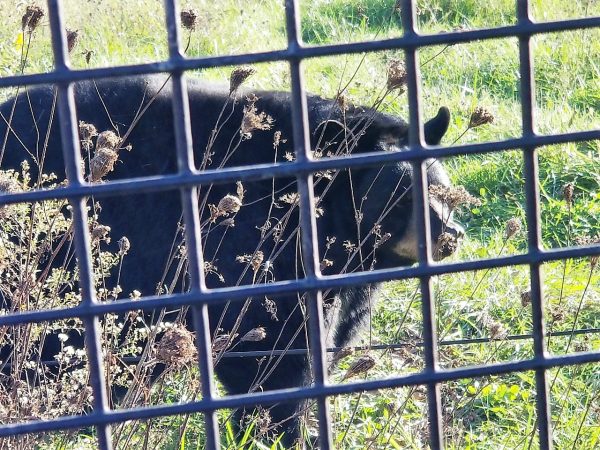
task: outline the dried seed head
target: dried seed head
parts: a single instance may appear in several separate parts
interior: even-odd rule
[[[391,238],[391,233],[387,232],[389,233],[385,233],[378,236],[373,246],[375,248],[379,248],[386,242]]]
[[[232,336],[229,334],[222,334],[217,336],[216,336],[212,343],[212,349],[213,353],[219,353],[225,350],[230,346],[232,342],[237,336],[237,333]]]
[[[258,250],[259,251],[256,251],[251,261],[251,265],[254,271],[258,271],[264,259],[264,254],[262,251]]]
[[[279,131],[275,131],[274,135],[273,144],[273,148],[276,149],[278,148],[281,142],[281,135],[282,137],[281,131],[277,130]]]
[[[556,306],[555,308],[550,311],[551,318],[553,322],[560,322],[564,320],[565,318],[565,312],[563,308],[559,306]]]
[[[182,26],[186,29],[190,31],[194,31],[197,25],[198,19],[198,15],[196,11],[192,9],[181,10],[180,17]]]
[[[246,192],[241,181],[237,181],[236,184],[236,194],[240,201],[242,203]]]
[[[262,304],[265,309],[266,312],[270,314],[272,320],[277,321],[279,321],[277,314],[278,310],[277,309],[277,304],[273,300],[266,297],[264,297]]]
[[[96,148],[106,148],[116,150],[120,142],[120,138],[112,131],[104,131],[99,134],[97,140],[96,144]]]
[[[78,30],[74,30],[66,29],[67,41],[67,48],[69,53],[71,53],[74,48],[77,44],[79,40],[79,32]]]
[[[91,56],[92,57],[94,52],[91,50],[87,50],[84,52],[86,63],[87,64],[89,64],[91,60]]]
[[[93,124],[85,123],[87,122],[79,121],[79,131],[81,146],[83,150],[87,153],[91,151],[94,146],[92,138],[98,135],[97,130]]]
[[[436,255],[441,258],[443,254],[444,255],[453,254],[457,250],[458,246],[458,241],[455,236],[449,233],[445,232],[439,235],[435,247],[435,252],[434,256]]]
[[[231,213],[237,213],[240,209],[242,205],[240,198],[230,194],[228,194],[220,200],[217,206],[217,211],[219,215],[227,215]]]
[[[93,182],[99,181],[107,174],[113,170],[114,165],[118,158],[117,152],[108,148],[97,148],[94,156],[90,162],[90,180]]]
[[[507,221],[504,236],[505,239],[509,239],[521,231],[522,227],[522,226],[521,222],[519,218],[513,217]]]
[[[342,245],[346,253],[350,254],[356,250],[356,244],[349,240],[345,240]]]
[[[197,354],[194,342],[193,334],[184,327],[180,325],[167,330],[157,345],[156,352],[157,360],[169,366],[180,367],[193,361]]]
[[[407,80],[407,74],[405,65],[403,61],[394,59],[388,63],[387,72],[387,87],[389,90],[398,89],[402,92],[404,92],[406,86]]]
[[[123,256],[128,253],[128,252],[130,248],[130,242],[128,238],[124,236],[119,239],[118,243],[119,249],[119,256]]]
[[[520,295],[521,301],[521,305],[524,307],[526,307],[530,305],[531,303],[531,291],[529,290],[525,291],[523,291]]]
[[[231,72],[230,79],[230,94],[238,90],[239,87],[250,77],[256,73],[256,69],[251,66],[241,66],[236,68]]]
[[[324,258],[321,262],[320,265],[320,271],[324,271],[327,268],[332,267],[334,263],[333,262],[332,260]]]
[[[240,340],[243,342],[245,341],[250,342],[256,342],[261,341],[265,339],[267,334],[265,328],[263,327],[257,327],[247,332]]]
[[[349,110],[349,106],[347,98],[342,94],[339,94],[336,99],[339,107],[342,112]]]
[[[274,121],[272,117],[264,112],[265,111],[258,113],[254,103],[251,103],[244,107],[242,123],[240,129],[240,133],[244,139],[251,139],[253,131],[258,130],[270,130]]]
[[[91,138],[97,136],[98,134],[96,127],[92,124],[87,123],[83,121],[79,121],[79,125],[78,123],[79,129],[80,139],[83,140],[91,140]]]
[[[341,381],[343,381],[351,377],[365,373],[375,366],[375,360],[370,355],[366,354],[361,356],[352,363],[344,375]]]
[[[258,415],[254,418],[254,422],[259,432],[263,435],[267,433],[272,429],[271,426],[272,418],[270,414],[270,410],[260,407],[258,410]]]
[[[236,256],[236,262],[243,263],[249,263],[255,272],[259,269],[264,259],[264,253],[258,249],[253,255],[245,254]]]
[[[451,209],[464,205],[468,206],[469,205],[480,206],[481,202],[479,199],[473,196],[462,186],[455,186],[431,185],[429,188],[429,195],[444,204],[445,204]]]
[[[491,339],[495,340],[504,339],[508,334],[507,330],[501,322],[490,320],[487,325],[490,336]]]
[[[494,117],[492,113],[486,109],[478,105],[471,114],[469,125],[469,128],[475,128],[486,124],[490,124],[494,122]]]
[[[91,234],[92,243],[93,242],[98,242],[106,239],[111,229],[109,226],[101,225],[97,225],[92,229]]]
[[[39,6],[35,5],[28,5],[25,13],[22,17],[22,28],[23,32],[27,27],[28,32],[33,32],[39,24],[45,13]]]
[[[568,207],[570,208],[572,204],[574,193],[574,184],[572,183],[567,183],[563,188],[563,196],[566,202]]]
[[[291,193],[282,194],[284,195],[280,196],[278,200],[281,202],[292,205],[296,205],[299,204],[300,198],[299,194],[296,192],[289,192]]]

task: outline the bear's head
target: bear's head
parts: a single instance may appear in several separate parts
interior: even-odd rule
[[[348,270],[367,270],[371,268],[387,268],[412,264],[418,260],[419,236],[414,206],[413,167],[409,161],[375,167],[347,170],[342,182],[351,187],[350,202],[342,202],[340,198],[328,202],[343,219],[338,222],[336,230],[344,229],[343,240],[359,249],[354,261],[347,266]],[[435,262],[449,256],[456,250],[459,240],[464,234],[463,227],[454,220],[452,208],[433,196],[429,196],[428,206],[430,227],[431,257]],[[407,125],[403,122],[379,122],[375,120],[368,131],[368,140],[377,142],[373,150],[404,151],[407,143]],[[450,117],[448,108],[441,108],[436,116],[424,125],[425,142],[429,145],[438,145],[447,130]],[[427,175],[427,186],[438,186],[444,189],[451,189],[450,180],[441,163],[433,158],[424,161]],[[384,120],[390,116],[382,116]]]

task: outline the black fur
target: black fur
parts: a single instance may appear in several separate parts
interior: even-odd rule
[[[411,169],[409,164],[401,163],[382,167],[347,170],[315,176],[315,186],[320,216],[317,220],[319,251],[331,264],[322,270],[327,274],[413,264],[416,254],[415,229],[412,220]],[[215,274],[207,273],[207,285],[211,287],[297,279],[304,277],[296,232],[298,213],[281,196],[297,191],[294,178],[271,179],[265,172],[265,180],[243,183],[245,195],[241,209],[234,217],[235,227],[229,228],[221,240],[225,228],[214,224],[203,229],[204,259],[213,262],[224,279],[224,284]],[[279,92],[256,92],[255,108],[274,118],[270,130],[253,130],[247,139],[240,139],[239,127],[249,99],[238,93],[235,105],[227,90],[189,81],[190,112],[196,164],[200,165],[216,124],[224,124],[212,145],[209,168],[241,166],[260,163],[285,162],[287,152],[293,152],[290,95]],[[178,224],[181,214],[179,192],[171,191],[101,198],[101,222],[110,226],[114,243],[123,235],[130,239],[131,249],[123,264],[120,280],[124,295],[136,289],[147,295],[154,294],[162,275],[174,238],[180,235]],[[400,152],[406,143],[407,125],[403,120],[362,107],[352,107],[343,111],[335,101],[309,95],[308,110],[312,149],[325,158],[328,154],[361,153],[384,150]],[[302,296],[293,295],[272,299],[277,311],[265,307],[265,299],[256,298],[209,308],[211,332],[231,332],[245,302],[247,310],[236,332],[241,336],[258,325],[267,328],[267,338],[259,342],[241,342],[236,351],[307,348]],[[169,85],[158,94],[125,143],[133,146],[132,152],[121,151],[114,171],[105,178],[109,180],[176,173],[176,160]],[[79,120],[94,124],[99,131],[117,128],[121,135],[129,128],[139,107],[155,95],[162,81],[153,77],[144,79],[85,82],[76,84],[76,100]],[[233,394],[298,386],[307,383],[308,362],[305,356],[286,356],[279,360],[273,357],[259,365],[256,359],[222,358],[214,370],[228,392]],[[52,87],[40,87],[19,95],[0,168],[17,168],[22,160],[30,160],[34,178],[37,165],[32,159],[41,155],[54,93]],[[328,345],[348,345],[365,319],[377,285],[325,292]],[[282,422],[276,431],[286,431],[285,442],[290,443],[298,436],[298,419],[289,419],[300,404],[271,405],[272,423]],[[64,178],[61,144],[57,124],[53,123],[43,171]],[[424,128],[426,143],[438,145],[448,127],[449,111],[444,107]],[[227,194],[236,194],[236,184],[229,184],[200,187],[200,204],[216,204]],[[252,255],[257,249],[262,233],[267,235],[260,249],[265,256],[262,265],[256,272],[236,260],[237,255]],[[447,184],[448,180],[440,164],[432,161],[428,170],[430,183]],[[432,243],[444,228],[439,209],[431,208]],[[351,258],[343,243],[347,241],[355,245],[364,240],[361,251]],[[0,108],[3,118],[8,119],[13,103],[11,99]],[[460,227],[450,221],[445,229],[456,236],[461,234]],[[6,135],[5,120],[0,120],[0,138]],[[376,222],[380,225],[379,237],[370,233]],[[280,144],[274,146],[274,132],[281,132]],[[239,147],[226,158],[226,150],[239,143]],[[272,233],[277,225],[280,240],[276,243]],[[204,208],[201,222],[208,220],[208,208]],[[387,232],[391,236],[380,246],[375,242],[385,238]],[[336,239],[326,252],[327,238]],[[187,281],[179,280],[180,289],[185,289]],[[358,225],[355,207],[361,209]],[[264,377],[257,377],[258,372],[269,373]]]

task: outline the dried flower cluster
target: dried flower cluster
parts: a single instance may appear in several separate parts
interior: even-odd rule
[[[230,76],[230,94],[236,92],[243,83],[250,77],[256,73],[256,69],[251,66],[241,66],[235,68],[232,72]]]
[[[522,230],[522,224],[520,219],[515,217],[513,217],[507,221],[505,229],[504,238],[508,240],[514,236]]]
[[[469,123],[468,128],[475,128],[487,124],[493,123],[495,119],[492,113],[483,107],[477,106],[471,114]]]
[[[213,354],[217,354],[222,352],[226,350],[230,347],[233,341],[237,336],[237,334],[232,335],[228,334],[220,334],[215,337],[212,342],[212,350]]]
[[[332,260],[325,258],[323,258],[320,263],[320,270],[321,272],[328,268],[333,266],[334,262]]]
[[[96,244],[100,241],[105,241],[109,242],[111,240],[108,236],[111,230],[112,229],[108,226],[97,224],[91,229],[91,236],[92,244]]]
[[[118,158],[118,147],[120,143],[120,138],[112,131],[105,131],[100,133],[97,137],[95,150],[93,158],[90,161],[90,174],[89,179],[94,182],[99,181],[106,175],[114,169],[114,165]],[[131,150],[130,145],[125,149]],[[88,140],[83,142],[89,142],[89,138]]]
[[[407,74],[405,65],[403,61],[394,59],[389,62],[387,68],[387,88],[390,90],[399,89],[401,93],[405,90],[407,82]]]
[[[473,196],[462,186],[454,186],[432,185],[429,188],[429,195],[447,206],[452,210],[463,205],[469,206],[468,205],[480,206],[481,202],[479,199]]]
[[[186,29],[190,31],[194,31],[197,25],[198,20],[198,16],[197,12],[193,9],[187,9],[181,11],[180,16],[182,26]]]
[[[527,290],[520,293],[521,304],[524,308],[525,307],[529,306],[531,303],[531,290]]]
[[[249,414],[245,416],[246,423],[252,427],[256,427],[259,435],[264,436],[272,430],[271,424],[272,420],[269,409],[259,406],[256,410],[255,414]]]
[[[352,362],[350,366],[342,378],[342,381],[355,376],[366,373],[375,366],[376,363],[374,358],[367,354],[361,356]]]
[[[118,244],[119,252],[119,256],[123,256],[127,254],[131,246],[130,243],[129,239],[127,237],[123,236],[123,237],[119,239]]]
[[[341,111],[343,112],[347,111],[350,107],[349,101],[348,101],[347,97],[342,94],[340,94],[336,97],[336,101]]]
[[[252,255],[245,254],[236,256],[236,260],[237,262],[246,264],[249,263],[255,273],[258,271],[262,264],[264,259],[264,253],[259,250]]]
[[[299,193],[295,192],[289,192],[291,193],[286,193],[279,197],[278,201],[291,205],[295,205],[299,204],[300,200],[300,196]]]
[[[242,205],[242,202],[239,197],[229,194],[220,200],[217,206],[217,211],[220,216],[237,213],[240,209]]]
[[[96,149],[94,156],[90,162],[90,181],[96,182],[101,180],[103,177],[114,169],[114,165],[118,158],[118,153],[114,150],[102,147]]]
[[[67,49],[70,54],[79,41],[79,31],[77,30],[73,30],[67,29],[66,31],[67,43]]]
[[[435,253],[441,255],[445,255],[454,253],[458,247],[458,242],[455,236],[449,233],[445,232],[438,236],[435,248]]]
[[[572,205],[574,193],[574,184],[572,183],[567,183],[563,188],[563,197],[569,209]]]
[[[96,144],[96,148],[107,148],[115,150],[118,146],[120,142],[120,138],[112,131],[108,130],[100,133],[97,138]]]
[[[96,128],[93,124],[85,123],[87,122],[79,121],[79,131],[81,146],[84,151],[88,152],[92,150],[94,145],[93,138],[97,136],[98,132]]]
[[[43,10],[39,6],[35,5],[30,5],[26,7],[26,11],[21,20],[22,24],[22,28],[23,32],[26,28],[29,32],[33,32],[37,28],[45,14]]]
[[[281,143],[284,143],[288,141],[286,139],[282,139],[282,135],[281,131],[278,130],[274,132],[273,144],[273,148],[276,150],[278,149]]]
[[[256,100],[252,99],[244,108],[242,121],[240,129],[240,133],[243,139],[251,139],[254,131],[259,130],[265,131],[272,128],[274,121],[272,117],[263,111],[259,113],[255,105]]]
[[[264,327],[258,327],[252,329],[245,334],[240,340],[240,341],[245,342],[256,342],[261,341],[265,339],[267,335],[266,330]]]
[[[178,368],[193,362],[197,354],[193,334],[182,326],[175,326],[167,330],[158,343],[156,347],[156,357],[158,361],[163,363],[169,367],[173,367]]]
[[[491,317],[487,312],[483,312],[482,319],[483,325],[487,328],[489,335],[492,340],[500,340],[505,338],[508,336],[508,332],[505,326],[500,322]]]

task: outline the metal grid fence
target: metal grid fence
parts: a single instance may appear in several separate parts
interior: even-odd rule
[[[553,357],[546,353],[540,266],[545,262],[600,254],[599,246],[541,250],[537,148],[547,145],[600,139],[599,130],[541,136],[534,131],[534,83],[530,40],[535,34],[600,27],[600,17],[537,23],[532,22],[528,0],[516,0],[518,22],[512,26],[422,36],[415,28],[415,0],[404,0],[400,3],[404,35],[398,38],[314,47],[303,46],[299,37],[298,0],[285,0],[288,45],[286,49],[259,53],[212,57],[184,58],[181,51],[177,0],[164,0],[170,57],[163,62],[73,71],[68,67],[67,46],[60,0],[48,0],[55,66],[51,73],[0,77],[0,87],[54,83],[58,90],[58,109],[69,185],[61,188],[0,195],[0,205],[54,199],[69,199],[73,208],[75,238],[83,300],[78,307],[15,313],[0,317],[0,326],[16,325],[78,317],[84,321],[94,400],[93,411],[84,416],[58,418],[53,420],[0,425],[0,437],[92,426],[96,427],[100,450],[111,450],[110,423],[200,412],[205,413],[207,449],[219,449],[219,437],[215,410],[301,399],[316,399],[318,407],[320,449],[332,449],[330,418],[326,397],[355,392],[420,385],[427,385],[430,444],[433,449],[443,449],[439,384],[453,380],[531,370],[536,374],[536,394],[540,449],[552,449],[547,370],[554,367],[600,362],[600,351]],[[308,258],[305,279],[250,286],[209,289],[204,286],[195,185],[264,178],[265,170],[272,176],[296,176],[300,195],[302,251]],[[415,267],[390,269],[350,274],[323,276],[318,271],[311,173],[324,170],[364,166],[410,160],[414,169],[413,181],[419,245],[419,264]],[[292,84],[294,139],[297,158],[293,163],[261,165],[198,172],[194,167],[187,96],[183,74],[185,70],[282,60],[289,62]],[[422,162],[427,158],[495,152],[510,149],[522,149],[525,165],[528,250],[525,254],[446,264],[432,264],[428,256],[430,247],[428,209],[425,202],[426,180]],[[409,147],[407,151],[310,160],[306,104],[301,63],[305,58],[403,48],[408,73],[409,127]],[[91,271],[90,246],[84,202],[85,197],[174,189],[180,189],[184,212],[191,290],[184,294],[145,297],[135,301],[125,300],[103,303],[96,302]],[[423,144],[420,108],[420,78],[417,52],[420,47],[459,43],[516,36],[519,41],[522,136],[508,140],[430,149]],[[178,162],[178,173],[170,175],[122,180],[93,185],[84,181],[78,169],[80,160],[72,83],[79,80],[155,73],[170,72],[173,80],[173,105]],[[327,383],[322,336],[321,290],[406,278],[419,278],[422,295],[425,367],[420,373],[339,385]],[[207,305],[255,296],[299,292],[309,292],[309,326],[314,382],[311,386],[252,394],[217,397],[212,382],[211,345],[208,327]],[[103,375],[98,318],[104,314],[164,307],[189,305],[193,307],[198,349],[202,388],[202,400],[181,404],[116,410],[109,410]],[[528,265],[530,270],[533,325],[534,357],[528,360],[454,369],[438,368],[435,313],[430,284],[431,277],[442,274],[509,266]]]

